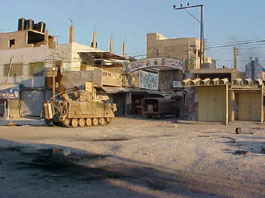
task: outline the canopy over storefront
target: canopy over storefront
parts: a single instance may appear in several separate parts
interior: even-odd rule
[[[183,61],[179,59],[167,58],[147,58],[149,59],[145,59],[132,62],[131,63],[130,65],[127,65],[127,68],[124,68],[124,71],[131,72],[136,71],[142,69],[153,69],[157,71],[166,70],[183,70]]]
[[[3,85],[0,85],[0,99],[7,99],[18,100],[19,98],[19,85],[11,84],[7,84]]]

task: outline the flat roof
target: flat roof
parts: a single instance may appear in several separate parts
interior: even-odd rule
[[[191,68],[190,73],[195,74],[216,74],[220,73],[218,74],[231,73],[241,73],[241,72],[235,69],[227,68],[208,68],[210,69],[206,68],[202,68],[204,69],[192,69]]]

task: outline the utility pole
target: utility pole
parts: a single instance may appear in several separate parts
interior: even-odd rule
[[[176,7],[176,5],[173,5],[173,9],[176,10],[183,10],[183,9],[190,15],[198,22],[200,23],[200,54],[199,52],[200,58],[200,69],[203,62],[204,64],[204,56],[205,52],[204,47],[204,24],[203,15],[204,15],[203,11],[204,5],[200,4],[201,5],[196,5],[190,6],[189,2],[188,4],[187,2],[187,6],[182,7],[184,6],[181,4],[180,3],[180,7]],[[199,6],[201,15],[200,20],[198,19],[187,10],[188,9],[194,8],[198,8]]]
[[[56,71],[55,62],[55,58],[53,54],[53,59],[52,74],[52,100],[55,100],[55,69]]]
[[[234,64],[234,69],[237,70],[237,61],[238,49],[237,48],[233,48],[233,52]]]

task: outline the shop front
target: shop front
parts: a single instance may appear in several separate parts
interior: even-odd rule
[[[10,84],[6,84],[4,85],[0,85],[0,118],[2,118],[6,119],[19,117],[19,87],[18,85]]]

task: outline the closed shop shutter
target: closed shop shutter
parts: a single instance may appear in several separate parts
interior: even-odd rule
[[[33,90],[35,91],[22,91],[22,103],[21,112],[21,116],[40,116],[43,108],[44,98],[44,91],[39,91]]]

